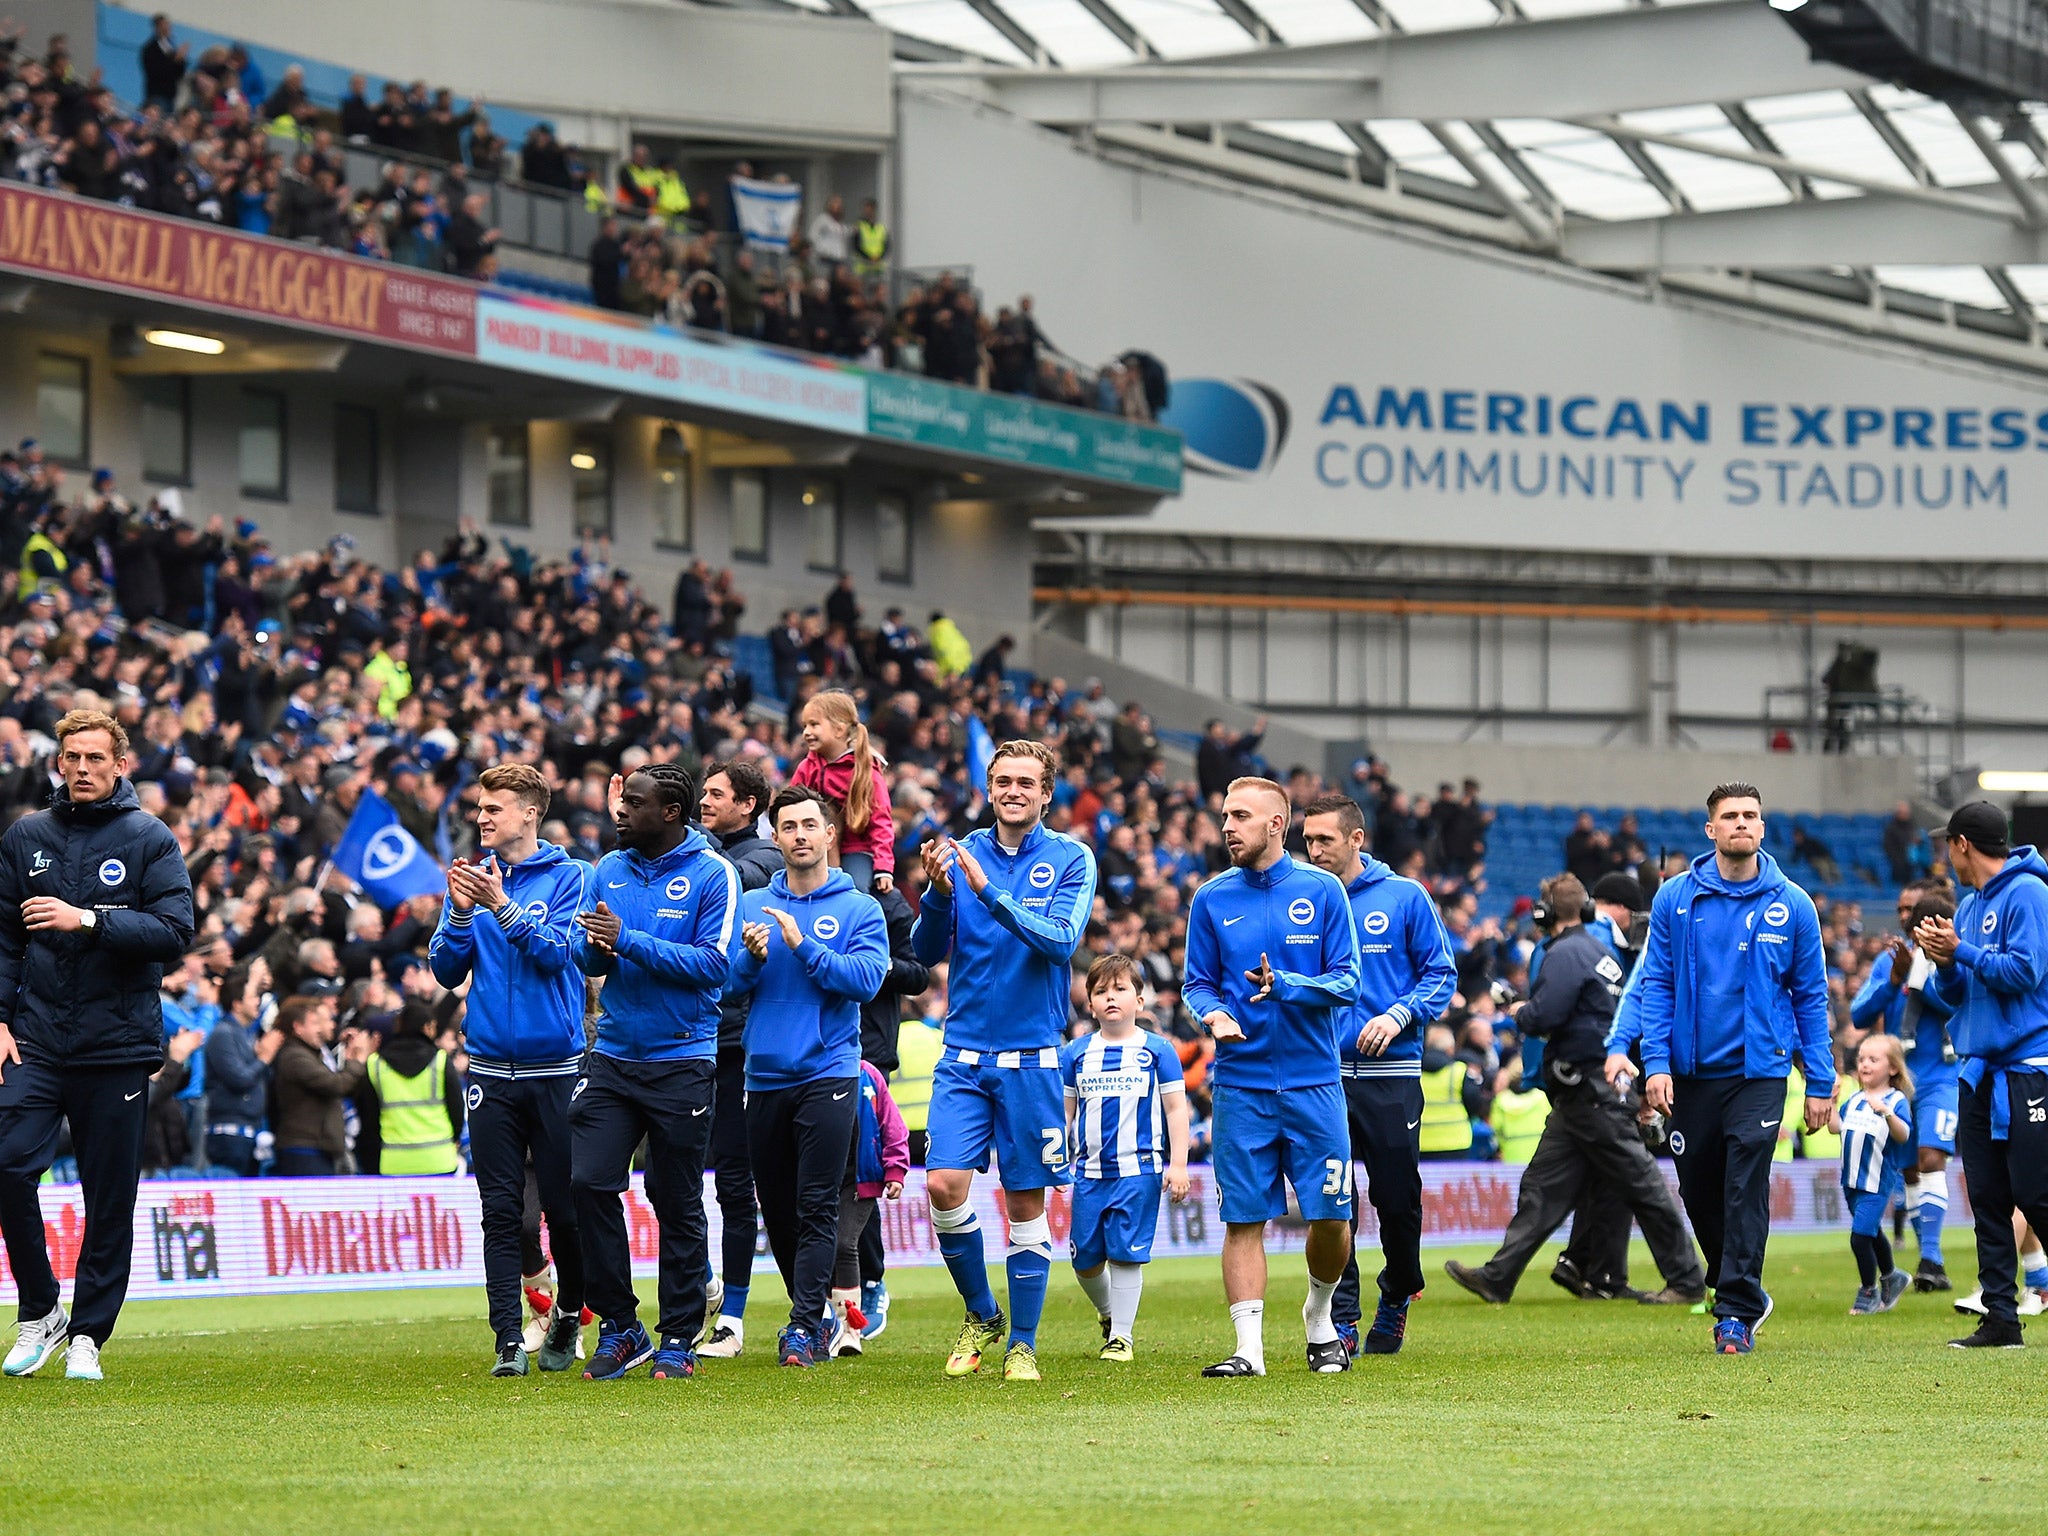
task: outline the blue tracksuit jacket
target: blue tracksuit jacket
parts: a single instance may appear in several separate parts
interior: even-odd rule
[[[587,893],[593,869],[552,844],[542,842],[534,854],[514,865],[500,867],[508,905],[502,918],[475,908],[463,914],[446,902],[429,946],[429,966],[438,983],[451,989],[470,977],[464,1028],[473,1073],[488,1077],[562,1075],[573,1071],[584,1050],[585,980],[571,952],[576,913],[595,905]]]
[[[789,1088],[820,1079],[854,1077],[860,1070],[860,1005],[872,998],[888,974],[890,958],[886,924],[879,904],[836,868],[818,891],[798,896],[789,889],[786,873],[777,873],[766,888],[743,893],[741,923],[734,926],[726,996],[752,995],[744,1029],[746,1088],[751,1091]],[[743,944],[741,924],[764,923],[771,929],[767,959],[757,962]],[[787,946],[774,919],[765,915],[767,906],[787,912],[796,922],[804,940],[794,952]]]
[[[1443,1014],[1456,990],[1457,971],[1435,900],[1415,881],[1394,874],[1387,865],[1367,855],[1359,875],[1346,887],[1358,940],[1360,975],[1358,995],[1340,1029],[1341,1072],[1346,1077],[1420,1077],[1423,1029]],[[1403,1027],[1378,1058],[1357,1053],[1354,1043],[1366,1024],[1381,1013],[1391,1014]]]

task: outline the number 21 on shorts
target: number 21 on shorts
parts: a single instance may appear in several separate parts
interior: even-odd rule
[[[1347,1159],[1326,1159],[1327,1176],[1321,1192],[1327,1196],[1347,1196],[1351,1194],[1354,1174],[1351,1162]]]

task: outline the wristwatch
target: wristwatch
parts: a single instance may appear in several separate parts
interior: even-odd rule
[[[91,909],[86,909],[81,912],[80,926],[83,931],[91,932],[96,931],[98,921],[97,912]]]

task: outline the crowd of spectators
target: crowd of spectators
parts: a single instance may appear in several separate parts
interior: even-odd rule
[[[756,248],[740,237],[731,205],[688,191],[672,163],[653,164],[640,144],[607,189],[545,122],[534,125],[516,154],[494,130],[479,98],[458,111],[452,90],[386,80],[377,92],[358,74],[336,109],[309,98],[300,66],[288,66],[273,87],[244,47],[209,46],[195,58],[162,13],[141,55],[144,101],[126,112],[96,72],[78,73],[65,35],[53,35],[40,58],[24,52],[18,26],[0,34],[0,176],[100,200],[484,281],[498,278],[500,231],[490,224],[488,183],[502,177],[583,197],[606,217],[589,253],[591,299],[599,306],[977,387],[1150,421],[1166,401],[1165,372],[1149,354],[1134,352],[1094,370],[1059,355],[1038,328],[1029,295],[987,317],[971,288],[946,273],[891,298],[888,237],[870,201],[850,226],[833,194],[783,252]],[[344,151],[349,145],[427,158],[385,161],[374,184],[351,187]]]
[[[1076,966],[1074,1028],[1086,1027],[1080,978],[1090,960],[1115,948],[1135,956],[1152,982],[1151,1021],[1181,1052],[1200,1129],[1206,1124],[1208,1044],[1180,998],[1188,903],[1200,883],[1227,865],[1217,813],[1229,778],[1259,770],[1283,780],[1295,812],[1288,843],[1300,853],[1303,807],[1336,787],[1361,804],[1379,857],[1431,889],[1456,952],[1459,980],[1441,1047],[1468,1062],[1484,1103],[1517,1072],[1504,1004],[1524,987],[1534,933],[1524,898],[1505,919],[1481,919],[1491,813],[1475,781],[1412,797],[1370,756],[1335,787],[1309,768],[1264,759],[1263,721],[1241,734],[1212,721],[1189,770],[1176,769],[1140,698],[1014,670],[1010,636],[969,637],[951,616],[932,611],[922,629],[894,607],[875,620],[843,576],[812,610],[784,612],[768,627],[764,676],[734,666],[748,601],[730,575],[698,561],[680,574],[665,611],[598,541],[557,557],[487,538],[470,525],[394,570],[362,561],[345,535],[316,550],[278,551],[254,523],[196,525],[160,502],[133,506],[105,470],[77,498],[32,442],[0,460],[0,819],[42,806],[53,789],[51,727],[71,707],[106,708],[130,732],[137,793],[174,831],[194,877],[198,933],[191,955],[164,983],[172,1056],[150,1145],[158,1167],[200,1157],[200,1127],[224,1113],[282,1113],[247,1085],[281,1058],[308,1093],[291,1134],[331,1143],[368,1045],[396,1033],[439,1041],[460,1060],[462,998],[437,986],[422,960],[441,898],[425,895],[384,912],[326,862],[365,793],[380,794],[422,845],[444,860],[474,851],[475,772],[495,760],[536,764],[556,793],[542,836],[589,861],[611,847],[610,776],[645,763],[745,759],[779,785],[801,759],[800,712],[821,687],[852,692],[881,751],[904,895],[919,899],[922,841],[984,823],[987,806],[968,769],[973,737],[1042,739],[1061,763],[1049,822],[1097,850],[1100,893]],[[1838,1038],[1852,1040],[1847,1006],[1882,943],[1852,903],[1823,904]],[[1632,871],[1646,898],[1684,855],[1654,863],[1627,837],[1581,835],[1566,860],[1587,875]],[[944,967],[908,1016],[944,1017]],[[349,1114],[356,1166],[374,1167],[374,1133]]]

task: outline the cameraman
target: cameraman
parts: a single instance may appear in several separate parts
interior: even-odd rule
[[[1543,1076],[1553,1109],[1522,1180],[1516,1213],[1496,1254],[1480,1269],[1449,1261],[1445,1271],[1459,1284],[1488,1302],[1507,1303],[1528,1261],[1573,1208],[1588,1177],[1603,1178],[1641,1224],[1668,1288],[1647,1300],[1691,1304],[1704,1298],[1706,1280],[1669,1189],[1642,1141],[1629,1103],[1601,1075],[1606,1038],[1625,976],[1622,967],[1584,922],[1589,897],[1579,879],[1566,873],[1545,883],[1542,894],[1554,932],[1528,1000],[1515,1006],[1514,1021],[1525,1034],[1546,1041]]]

